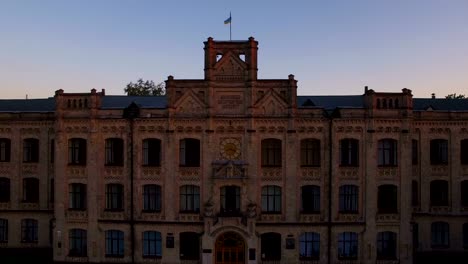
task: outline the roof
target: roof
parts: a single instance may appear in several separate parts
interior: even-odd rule
[[[302,108],[313,107],[323,108],[327,110],[334,109],[338,107],[341,108],[363,108],[364,106],[363,99],[363,95],[351,95],[349,96],[297,96],[297,102],[298,108]]]
[[[141,108],[167,108],[167,100],[166,96],[129,96],[123,95],[121,96],[106,96],[102,97],[101,108],[104,109],[120,109],[125,108],[134,102]]]
[[[55,112],[55,99],[51,97],[44,99],[8,99],[0,100],[0,112]]]
[[[413,111],[424,111],[431,107],[435,111],[468,111],[468,99],[452,99],[420,98],[413,98]]]
[[[336,108],[364,108],[364,96],[360,95],[344,95],[342,96],[297,96],[297,102],[298,108],[323,108],[326,110],[332,110]],[[163,109],[167,107],[167,96],[136,96],[116,95],[102,96],[102,102],[101,109],[123,109],[127,107],[133,102],[141,108]],[[0,100],[0,112],[55,112],[55,98],[50,97],[42,99],[6,99]],[[468,111],[468,99],[448,99],[442,98],[438,99],[428,98],[413,98],[413,111],[424,111],[431,109],[434,111]]]

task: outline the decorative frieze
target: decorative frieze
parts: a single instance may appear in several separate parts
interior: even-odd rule
[[[376,217],[376,222],[379,223],[399,223],[400,219],[400,215],[395,213],[396,214],[377,214]]]
[[[323,127],[319,126],[301,126],[296,130],[300,133],[322,133],[323,131]]]
[[[300,170],[301,176],[303,180],[320,180],[321,176],[321,168],[317,167],[302,167]]]
[[[38,164],[34,164],[24,163],[26,164],[22,164],[21,168],[23,176],[24,175],[37,175],[38,173]]]
[[[431,213],[442,214],[450,213],[452,210],[453,209],[449,206],[431,206],[429,210]]]
[[[435,166],[431,166],[431,174],[434,176],[448,176],[448,166],[446,165],[437,165]]]
[[[5,176],[10,175],[10,172],[11,174],[13,170],[13,166],[11,164],[1,163],[0,164],[0,174],[1,176]]]
[[[146,179],[150,180],[155,179],[160,179],[161,177],[161,168],[159,167],[143,167],[141,171],[142,179]]]
[[[183,180],[187,181],[194,180],[198,180],[200,179],[201,169],[198,167],[179,167],[179,171],[180,179]]]
[[[282,178],[282,169],[281,167],[277,168],[277,167],[272,168],[264,167],[263,169],[262,167],[262,172],[261,176],[262,180],[267,181],[277,180],[281,180]]]
[[[11,205],[10,202],[0,202],[0,210],[2,210],[11,209]]]
[[[358,179],[359,177],[359,168],[357,167],[341,167],[340,166],[339,171],[340,178],[347,179]]]
[[[85,210],[66,210],[65,212],[65,216],[69,222],[87,222],[88,218],[88,212]]]
[[[363,221],[363,217],[358,214],[353,214],[339,213],[335,218],[336,221],[345,222],[358,222]]]
[[[106,167],[104,171],[104,177],[107,178],[122,178],[124,173],[124,168],[122,167]]]
[[[201,218],[199,214],[180,214],[178,220],[183,221],[192,222],[196,222],[201,221]]]
[[[301,214],[298,221],[308,223],[316,222],[320,222],[324,221],[324,219],[323,215],[319,214]]]
[[[68,166],[67,169],[67,173],[68,177],[73,178],[86,178],[86,167],[78,166]]]
[[[378,177],[384,179],[396,179],[398,175],[398,168],[396,167],[379,167],[377,171],[378,171]]]
[[[149,221],[161,221],[165,220],[165,216],[159,212],[142,212],[141,217],[142,220]]]
[[[104,219],[111,220],[123,220],[125,219],[125,215],[124,211],[108,211],[106,210],[101,213],[101,217]]]
[[[363,130],[362,126],[338,126],[335,128],[335,132],[340,133],[361,133]]]
[[[21,202],[20,204],[20,208],[24,210],[36,210],[40,209],[40,207],[39,203],[33,203],[25,202]]]
[[[280,214],[262,214],[260,215],[260,219],[261,221],[270,222],[281,222],[283,220],[283,216]]]

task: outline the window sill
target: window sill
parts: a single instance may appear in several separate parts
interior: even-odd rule
[[[272,215],[280,215],[283,213],[279,211],[279,212],[264,211],[263,211],[262,210],[261,214]]]
[[[352,165],[344,164],[340,164],[339,167],[348,168],[356,168],[360,166],[358,165]]]
[[[303,211],[299,212],[302,214],[309,215],[316,215],[321,213],[319,209],[318,211]]]
[[[142,213],[149,213],[147,214],[151,213],[153,214],[156,213],[161,213],[161,210],[144,210],[146,209],[142,210]]]
[[[123,212],[124,211],[123,207],[122,209],[107,209],[107,208],[103,210],[106,212]]]
[[[179,211],[180,214],[200,214],[200,211]]]
[[[149,168],[158,168],[162,166],[159,164],[143,164],[142,167]]]
[[[105,164],[106,167],[122,167],[125,165],[121,164]]]
[[[81,167],[85,167],[86,165],[86,163],[68,163],[67,166],[72,166]]]
[[[146,255],[141,256],[145,259],[160,259],[163,257],[161,256],[156,256]]]
[[[86,254],[82,254],[70,253],[69,252],[68,257],[79,258],[85,258],[89,256]]]
[[[24,244],[37,245],[38,243],[38,241],[26,241],[22,240],[21,243]]]
[[[108,258],[124,258],[124,255],[118,255],[106,254],[105,257]]]
[[[394,164],[384,164],[382,165],[382,164],[377,166],[380,168],[397,168],[398,166],[397,164],[393,165]]]
[[[179,165],[179,167],[184,168],[200,168],[200,165]]]
[[[320,165],[301,165],[301,168],[319,168],[322,166]]]
[[[68,208],[69,211],[85,211],[88,209],[84,208]]]
[[[339,211],[339,214],[348,214],[355,215],[359,214],[359,211]]]

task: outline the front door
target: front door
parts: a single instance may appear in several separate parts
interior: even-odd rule
[[[216,242],[215,253],[215,264],[245,264],[245,244],[243,238],[239,235],[233,232],[228,232],[219,236]]]

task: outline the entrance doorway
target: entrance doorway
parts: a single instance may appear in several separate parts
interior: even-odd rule
[[[233,232],[228,232],[219,236],[216,241],[215,250],[215,264],[245,264],[245,242],[241,236]]]

